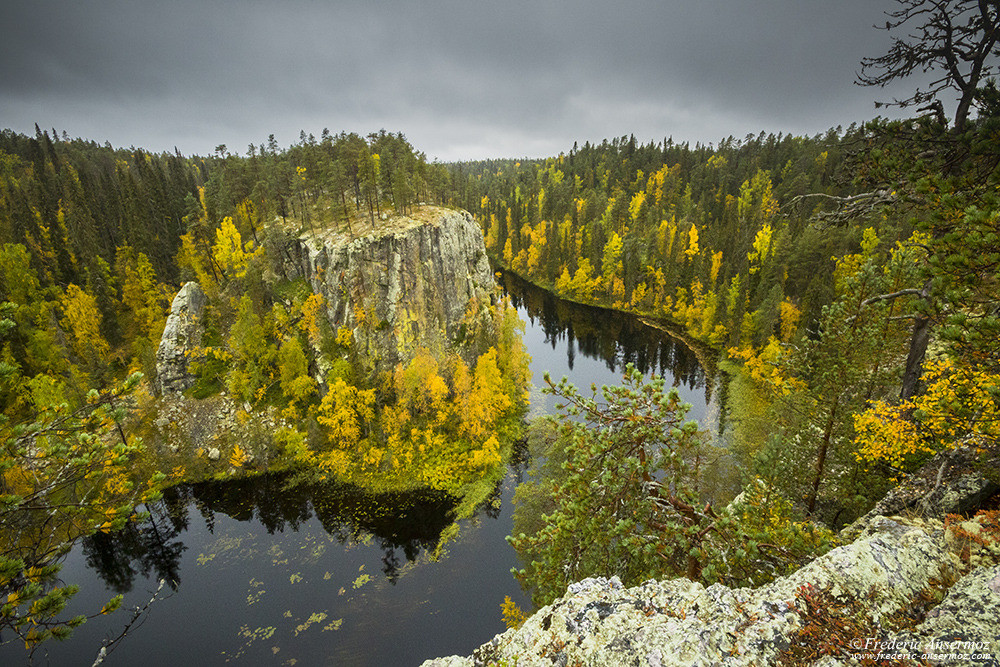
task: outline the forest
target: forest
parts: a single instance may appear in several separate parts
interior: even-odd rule
[[[322,299],[303,279],[285,280],[274,272],[294,237],[326,229],[351,239],[371,233],[370,225],[389,216],[411,214],[418,203],[446,197],[447,171],[416,153],[401,134],[303,136],[300,143],[279,152],[272,141],[237,158],[221,146],[207,159],[119,150],[38,130],[34,138],[4,131],[0,156],[4,165],[2,193],[3,409],[3,585],[9,596],[1,624],[31,649],[50,637],[63,637],[85,618],[57,619],[75,589],[58,584],[58,557],[78,536],[116,530],[143,517],[135,506],[158,499],[164,488],[180,482],[289,469],[299,471],[301,484],[332,478],[378,492],[435,489],[456,497],[455,517],[467,517],[491,492],[505,469],[525,405],[526,363],[515,311],[501,299],[468,306],[462,344],[450,350],[418,348],[396,368],[376,373],[353,342],[359,327],[380,328],[384,324],[361,313],[353,330],[328,319]],[[233,437],[221,442],[223,469],[213,471],[205,447],[188,463],[166,465],[153,450],[159,407],[155,356],[177,286],[196,279],[208,298],[204,341],[189,360],[197,378],[189,392],[193,400],[224,396],[238,406],[237,421],[264,440]],[[255,424],[264,413],[278,421],[272,433]]]
[[[886,30],[920,29],[895,38],[887,54],[862,59],[859,85],[882,86],[922,68],[940,74],[931,87],[885,105],[918,109],[915,117],[901,121],[877,120],[811,137],[750,135],[708,146],[665,140],[641,144],[632,135],[580,146],[545,160],[491,160],[452,166],[453,188],[459,204],[479,214],[488,250],[499,264],[562,297],[673,323],[687,336],[719,350],[722,366],[734,372],[726,408],[733,427],[725,446],[742,457],[744,495],[739,506],[717,513],[698,492],[700,467],[709,450],[696,437],[675,392],[627,372],[622,386],[584,394],[571,385],[545,378],[564,410],[537,439],[543,467],[517,493],[522,504],[511,541],[526,566],[515,573],[543,605],[584,576],[615,572],[628,584],[666,575],[734,585],[758,584],[829,548],[836,530],[867,511],[890,487],[937,452],[964,445],[981,454],[996,450],[999,387],[997,302],[1000,93],[994,81],[997,14],[983,3],[924,3],[913,0],[887,13]],[[958,97],[948,119],[944,90]],[[610,460],[617,475],[601,472]]]
[[[529,426],[538,466],[519,494],[519,532],[509,538],[526,566],[515,574],[543,605],[582,576],[616,573],[629,585],[652,576],[684,576],[707,583],[758,584],[795,568],[836,543],[834,531],[867,511],[889,487],[938,452],[962,445],[993,452],[1000,434],[1000,316],[997,279],[1000,255],[1000,92],[981,61],[971,77],[946,72],[943,87],[895,103],[918,108],[914,118],[856,123],[814,136],[750,135],[709,145],[621,137],[578,145],[547,159],[499,159],[445,164],[430,162],[399,133],[300,135],[299,143],[280,149],[273,136],[239,156],[221,144],[207,157],[115,148],[36,127],[35,135],[0,132],[0,435],[0,514],[5,532],[0,548],[0,632],[32,646],[67,635],[86,618],[60,616],[75,588],[58,580],[58,558],[76,537],[119,529],[187,472],[158,470],[143,448],[142,410],[155,404],[155,352],[178,286],[197,279],[210,302],[206,342],[193,361],[198,378],[188,397],[230,396],[244,406],[239,419],[270,408],[283,419],[273,436],[275,459],[253,465],[238,441],[223,456],[246,473],[279,466],[382,490],[433,488],[456,496],[467,513],[495,487],[521,429],[526,406],[527,359],[511,304],[497,299],[468,331],[468,357],[418,350],[407,363],[379,376],[366,372],[348,329],[321,316],[322,301],[304,283],[276,279],[274,266],[294,238],[326,229],[357,239],[389,216],[406,215],[428,202],[470,211],[480,224],[492,262],[561,297],[670,324],[680,337],[712,349],[729,375],[730,447],[745,464],[744,499],[734,511],[715,509],[698,494],[699,465],[709,455],[704,433],[685,419],[686,406],[664,382],[627,369],[621,386],[585,394],[565,382],[547,381],[563,412]],[[920,65],[939,66],[939,53],[901,50],[863,61],[862,84],[879,85]],[[949,121],[939,94],[952,87],[961,94]],[[521,612],[504,607],[513,625]],[[314,378],[320,358],[328,371]]]
[[[980,114],[957,131],[932,113],[907,121],[876,121],[811,137],[763,135],[724,139],[717,147],[662,142],[639,145],[633,137],[622,137],[539,161],[487,161],[451,167],[457,201],[480,214],[488,249],[499,264],[568,299],[671,322],[685,335],[719,350],[723,367],[735,372],[727,408],[734,429],[726,446],[741,453],[751,488],[766,489],[736,531],[712,511],[699,511],[697,448],[681,439],[643,432],[654,410],[642,392],[627,398],[606,391],[590,404],[572,388],[552,383],[550,390],[566,401],[563,430],[548,434],[541,450],[557,461],[540,474],[547,482],[519,490],[527,532],[511,537],[527,566],[518,575],[535,590],[541,605],[587,574],[614,570],[633,583],[665,572],[744,585],[826,547],[823,533],[802,532],[794,516],[806,516],[837,529],[865,512],[894,484],[937,452],[964,444],[990,451],[996,447],[999,380],[997,373],[998,149],[997,91],[990,82],[979,92]],[[640,482],[613,492],[594,467],[607,456],[634,458],[642,468]],[[668,460],[647,463],[635,449],[648,440],[674,443]],[[679,416],[659,417],[656,428],[678,428],[684,413],[662,387],[657,391]],[[584,445],[571,420],[584,417],[598,445]],[[623,541],[644,534],[642,526],[661,525],[656,538],[623,547]],[[584,501],[597,478],[609,495],[601,503]],[[616,415],[632,410],[642,425],[616,426]],[[664,492],[663,473],[674,476],[670,489],[685,488],[691,496]],[[607,525],[621,525],[622,536],[600,538]],[[598,509],[615,503],[627,509],[605,517]],[[763,554],[762,543],[778,545],[781,555]],[[539,526],[534,516],[558,517]],[[790,500],[795,508],[782,509],[778,498]],[[768,527],[742,533],[757,521]]]

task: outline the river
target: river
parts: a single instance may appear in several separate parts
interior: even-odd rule
[[[103,664],[150,667],[182,665],[416,665],[429,657],[467,653],[505,629],[499,607],[506,594],[526,610],[531,604],[509,572],[521,564],[503,538],[512,530],[512,493],[527,466],[516,460],[492,499],[471,519],[460,522],[460,533],[433,559],[442,530],[451,524],[452,502],[444,495],[427,493],[374,497],[337,484],[287,486],[283,476],[182,486],[168,491],[163,500],[150,508],[151,520],[116,535],[96,535],[77,544],[64,560],[62,580],[81,586],[68,612],[91,613],[120,591],[126,595],[122,611],[87,622],[67,642],[48,642],[36,653],[35,664],[91,666],[103,639],[117,636],[129,619],[128,609],[147,603],[161,578],[171,582]],[[524,339],[532,360],[531,415],[551,412],[554,400],[539,391],[545,370],[557,379],[565,375],[580,387],[618,383],[625,363],[633,363],[645,374],[655,373],[668,377],[692,406],[690,416],[711,427],[717,422],[712,380],[686,345],[630,316],[564,302],[507,274],[501,280],[526,325]],[[22,646],[0,647],[0,665],[24,664]]]

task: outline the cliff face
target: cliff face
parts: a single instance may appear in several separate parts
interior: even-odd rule
[[[440,351],[460,340],[464,334],[465,316],[472,303],[488,304],[496,286],[487,258],[481,230],[468,212],[423,206],[410,216],[393,217],[368,234],[355,238],[339,232],[321,232],[303,235],[290,249],[283,270],[286,278],[306,278],[314,293],[323,296],[328,320],[335,328],[346,327],[353,331],[355,348],[373,371],[386,370],[407,359],[418,346]]]
[[[164,393],[179,393],[193,385],[194,378],[188,371],[188,361],[187,352],[201,345],[203,328],[202,318],[207,298],[198,283],[193,281],[184,284],[173,300],[156,355],[158,389]]]

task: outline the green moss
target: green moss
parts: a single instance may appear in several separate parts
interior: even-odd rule
[[[274,284],[273,289],[275,294],[279,299],[287,302],[298,303],[305,301],[312,293],[311,288],[308,282],[305,278],[298,278],[300,279],[280,281]]]
[[[204,399],[219,394],[224,388],[221,378],[228,369],[228,364],[220,359],[209,358],[198,366],[195,382],[185,394],[195,399]]]

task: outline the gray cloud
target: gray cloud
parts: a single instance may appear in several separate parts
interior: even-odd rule
[[[0,119],[15,131],[33,132],[34,123],[112,144],[205,154],[222,142],[239,153],[273,133],[283,145],[296,141],[300,128],[317,135],[325,128],[365,133],[382,128],[404,132],[417,148],[443,160],[556,154],[579,142],[632,134],[644,140],[673,136],[675,140],[707,143],[760,131],[812,134],[875,116],[872,100],[892,95],[852,85],[860,57],[882,53],[887,37],[870,26],[880,21],[883,3],[866,0],[760,0],[752,3],[717,0],[528,1],[422,0],[248,2],[196,0],[35,1],[9,0],[0,9]]]

